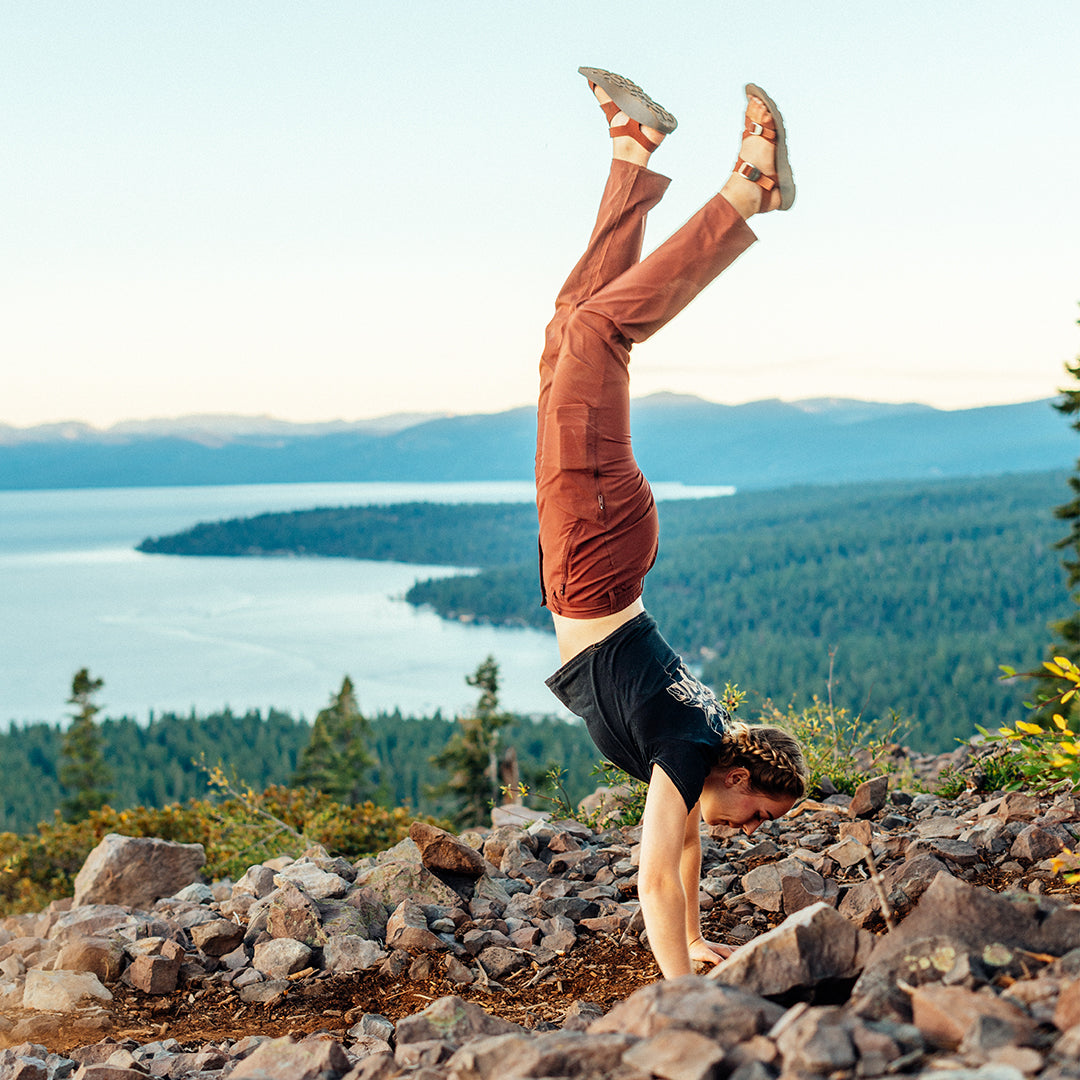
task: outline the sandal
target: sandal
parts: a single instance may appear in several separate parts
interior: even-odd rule
[[[622,76],[602,69],[580,67],[578,72],[587,78],[591,90],[600,87],[612,100],[600,106],[609,122],[621,111],[629,118],[629,123],[610,129],[611,137],[630,136],[651,154],[659,147],[641,131],[642,124],[667,135],[677,128],[677,120],[672,114],[655,102],[636,84]]]
[[[764,102],[770,114],[772,127],[747,120],[742,137],[759,136],[774,144],[776,153],[776,174],[764,174],[759,168],[739,157],[734,170],[736,174],[756,184],[767,193],[779,187],[780,201],[779,210],[788,210],[795,200],[795,186],[788,157],[785,128],[780,112],[770,97],[759,87],[754,84],[747,84],[745,90],[748,98],[754,96]]]

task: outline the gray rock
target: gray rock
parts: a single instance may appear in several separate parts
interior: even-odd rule
[[[868,964],[868,971],[894,954],[910,947],[912,943],[927,937],[946,936],[958,942],[970,952],[979,953],[988,944],[999,943],[1009,949],[1025,949],[1031,952],[1063,957],[1080,939],[1080,909],[1028,896],[1009,898],[981,889],[977,889],[946,874],[939,874],[926,890],[916,908],[894,932],[879,940]]]
[[[305,893],[293,881],[283,880],[267,905],[267,930],[272,937],[291,939],[303,942],[310,947],[322,946],[327,940],[322,925],[322,914],[316,901]]]
[[[457,996],[447,996],[437,1000],[419,1013],[402,1019],[397,1023],[395,1031],[397,1044],[401,1044],[437,1039],[459,1046],[470,1040],[482,1036],[512,1034],[522,1034],[525,1030],[521,1026],[489,1014],[477,1005],[467,1003]]]
[[[283,979],[310,966],[312,951],[306,944],[294,939],[283,938],[277,938],[255,946],[252,966],[271,979]]]
[[[989,1042],[995,1047],[1011,1043],[1029,1045],[1035,1036],[1036,1024],[1019,1008],[993,995],[974,992],[963,987],[928,984],[914,989],[911,1000],[914,1023],[930,1044],[949,1050],[956,1049],[967,1037],[975,1046]]]
[[[428,929],[426,916],[420,903],[410,899],[405,899],[395,909],[388,920],[386,932],[387,947],[397,949],[406,949],[412,951],[428,950],[443,951],[447,950],[448,944]]]
[[[112,982],[120,976],[125,959],[123,946],[117,940],[107,937],[92,936],[87,938],[73,939],[62,946],[56,960],[55,967],[60,970],[83,972],[91,972],[97,976],[102,983]],[[16,956],[11,960],[19,960]]]
[[[622,1061],[646,1074],[670,1080],[712,1080],[719,1064],[725,1057],[725,1053],[715,1040],[689,1030],[669,1029],[632,1045],[623,1053]]]
[[[148,917],[135,914],[125,907],[115,904],[87,905],[87,906],[61,914],[54,920],[49,932],[49,940],[59,946],[69,941],[80,940],[88,936],[101,935],[135,940],[141,933],[145,933],[149,923]]]
[[[930,855],[963,867],[975,865],[979,860],[978,850],[973,844],[962,839],[946,838],[929,838],[915,840],[907,849],[906,854],[909,859],[919,855]]]
[[[240,1000],[246,1004],[254,1004],[269,1005],[277,1003],[285,996],[292,984],[286,979],[273,979],[245,985],[239,991]]]
[[[342,1046],[334,1040],[311,1038],[296,1041],[291,1037],[271,1039],[261,1044],[230,1073],[231,1080],[333,1080],[344,1075],[350,1069],[350,1062]]]
[[[131,985],[142,992],[151,995],[170,994],[176,989],[181,961],[174,957],[159,955],[140,955],[134,959],[127,972],[126,976]]]
[[[330,936],[323,951],[323,968],[336,973],[341,973],[364,970],[373,966],[385,958],[388,954],[378,943],[359,936],[343,934]]]
[[[804,1010],[783,1028],[777,1037],[777,1045],[783,1060],[785,1073],[797,1075],[828,1075],[838,1071],[852,1069],[857,1061],[857,1051],[851,1036],[851,1021],[839,1007],[811,1007]]]
[[[644,987],[613,1007],[610,1012],[590,1025],[587,1030],[591,1034],[610,1032],[628,1032],[640,1038],[648,1038],[670,1027],[696,1031],[728,1047],[769,1029],[784,1012],[781,1007],[752,993],[695,975],[689,975]]]
[[[1013,858],[1021,859],[1031,862],[1038,862],[1059,854],[1065,846],[1061,839],[1045,829],[1033,824],[1022,829],[1012,845],[1010,853]]]
[[[366,888],[389,909],[393,911],[404,899],[410,899],[418,903],[441,904],[451,907],[461,903],[461,897],[419,862],[419,854],[415,844],[409,841],[416,853],[417,862],[387,861],[358,873],[355,884]]]
[[[389,1044],[394,1039],[394,1024],[381,1014],[371,1013],[364,1013],[360,1019],[349,1031],[349,1035],[354,1038],[364,1036],[377,1038]]]
[[[280,888],[287,882],[294,885],[313,900],[321,900],[345,897],[352,883],[336,873],[330,873],[320,868],[316,863],[308,861],[296,861],[275,875],[274,884]]]
[[[74,907],[92,904],[123,904],[134,908],[147,909],[160,897],[169,896],[195,881],[205,861],[205,852],[201,844],[182,844],[144,837],[134,838],[109,833],[90,853],[75,880]]]
[[[525,966],[527,961],[520,951],[494,946],[482,950],[476,959],[489,977],[498,981]]]
[[[608,1077],[617,1075],[624,1054],[636,1041],[632,1036],[618,1033],[592,1036],[576,1032],[555,1031],[527,1038],[510,1034],[477,1040],[457,1050],[448,1063],[447,1074],[454,1080],[487,1080],[493,1078],[512,1080],[523,1077],[556,1077],[579,1078]]]
[[[24,1008],[53,1012],[71,1012],[86,998],[111,1001],[113,996],[101,983],[97,976],[90,972],[50,971],[32,969],[27,972],[22,999]]]
[[[895,916],[902,917],[909,911],[922,895],[939,876],[950,877],[944,863],[930,855],[917,855],[913,858],[891,865],[881,875],[883,887]],[[843,916],[861,927],[865,927],[873,915],[880,914],[881,906],[878,892],[872,881],[868,880],[850,889],[840,901],[839,910]]]
[[[220,957],[233,951],[243,940],[245,930],[244,926],[227,919],[217,919],[191,928],[191,936],[196,947],[207,956]]]
[[[823,980],[854,978],[859,972],[861,938],[864,933],[822,901],[806,908],[789,917],[779,926],[744,946],[709,972],[709,978],[725,985],[763,996],[781,995],[799,987],[810,987]]]
[[[258,864],[250,867],[233,887],[233,895],[242,894],[248,894],[260,899],[270,894],[274,889],[275,871],[269,867]]]

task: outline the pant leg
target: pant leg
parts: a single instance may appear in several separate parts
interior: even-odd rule
[[[755,241],[756,237],[748,225],[719,193],[673,235],[645,259],[630,267],[610,283],[591,295],[581,308],[610,321],[627,344],[644,341],[678,314],[699,293]]]
[[[543,449],[541,440],[552,378],[558,360],[567,319],[577,307],[640,260],[647,214],[660,200],[670,183],[669,178],[629,162],[613,160],[593,229],[585,250],[557,295],[554,315],[545,332],[545,344],[541,359],[538,419],[537,471],[539,471]]]
[[[632,342],[644,340],[677,314],[756,238],[727,201],[717,196],[647,259],[634,264],[567,315],[547,397],[537,474],[537,498],[540,515],[543,600],[551,610],[572,617],[594,617],[619,611],[641,596],[644,577],[655,559],[658,536],[656,509],[649,486],[632,455],[629,418],[629,353]]]

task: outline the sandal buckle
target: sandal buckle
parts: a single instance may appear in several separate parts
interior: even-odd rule
[[[742,161],[735,170],[736,174],[755,183],[761,178],[762,174],[760,170],[746,161]]]
[[[753,136],[760,136],[764,135],[765,129],[761,123],[748,121],[746,125],[747,129],[746,134]]]

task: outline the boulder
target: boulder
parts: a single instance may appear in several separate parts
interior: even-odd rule
[[[101,983],[97,976],[90,972],[50,971],[32,969],[27,972],[22,1001],[24,1008],[53,1012],[70,1012],[87,998],[111,1002],[113,995]]]
[[[332,1080],[347,1073],[351,1064],[341,1044],[331,1039],[308,1038],[298,1041],[289,1036],[266,1040],[238,1064],[230,1074],[231,1080]]]
[[[387,953],[375,942],[369,939],[354,935],[343,934],[330,936],[323,951],[323,969],[337,973],[365,970],[373,966],[386,957]]]
[[[695,1031],[728,1047],[770,1029],[784,1012],[781,1007],[750,992],[695,975],[689,975],[644,987],[613,1007],[609,1013],[588,1026],[588,1033],[628,1032],[640,1038],[648,1038],[671,1027]]]
[[[799,987],[810,987],[825,980],[854,979],[861,969],[861,960],[869,951],[872,937],[844,918],[825,902],[819,902],[803,909],[790,916],[779,926],[743,946],[709,972],[709,978],[725,985],[763,996],[779,996]]]
[[[489,1014],[479,1006],[468,1003],[456,996],[446,996],[435,1001],[421,1012],[400,1020],[395,1029],[397,1045],[430,1040],[441,1040],[457,1046],[482,1036],[523,1034],[526,1030],[519,1025]]]
[[[255,946],[252,966],[272,980],[283,979],[308,967],[312,956],[312,950],[302,942],[287,938],[277,938]]]
[[[157,899],[172,895],[197,879],[199,871],[206,861],[203,847],[199,844],[185,844],[145,837],[128,837],[109,833],[90,853],[75,879],[74,907],[92,904],[118,904],[140,909],[149,909]]]
[[[435,826],[415,820],[410,827],[409,836],[419,848],[423,865],[431,870],[463,875],[477,878],[495,869],[481,853],[451,834]]]

